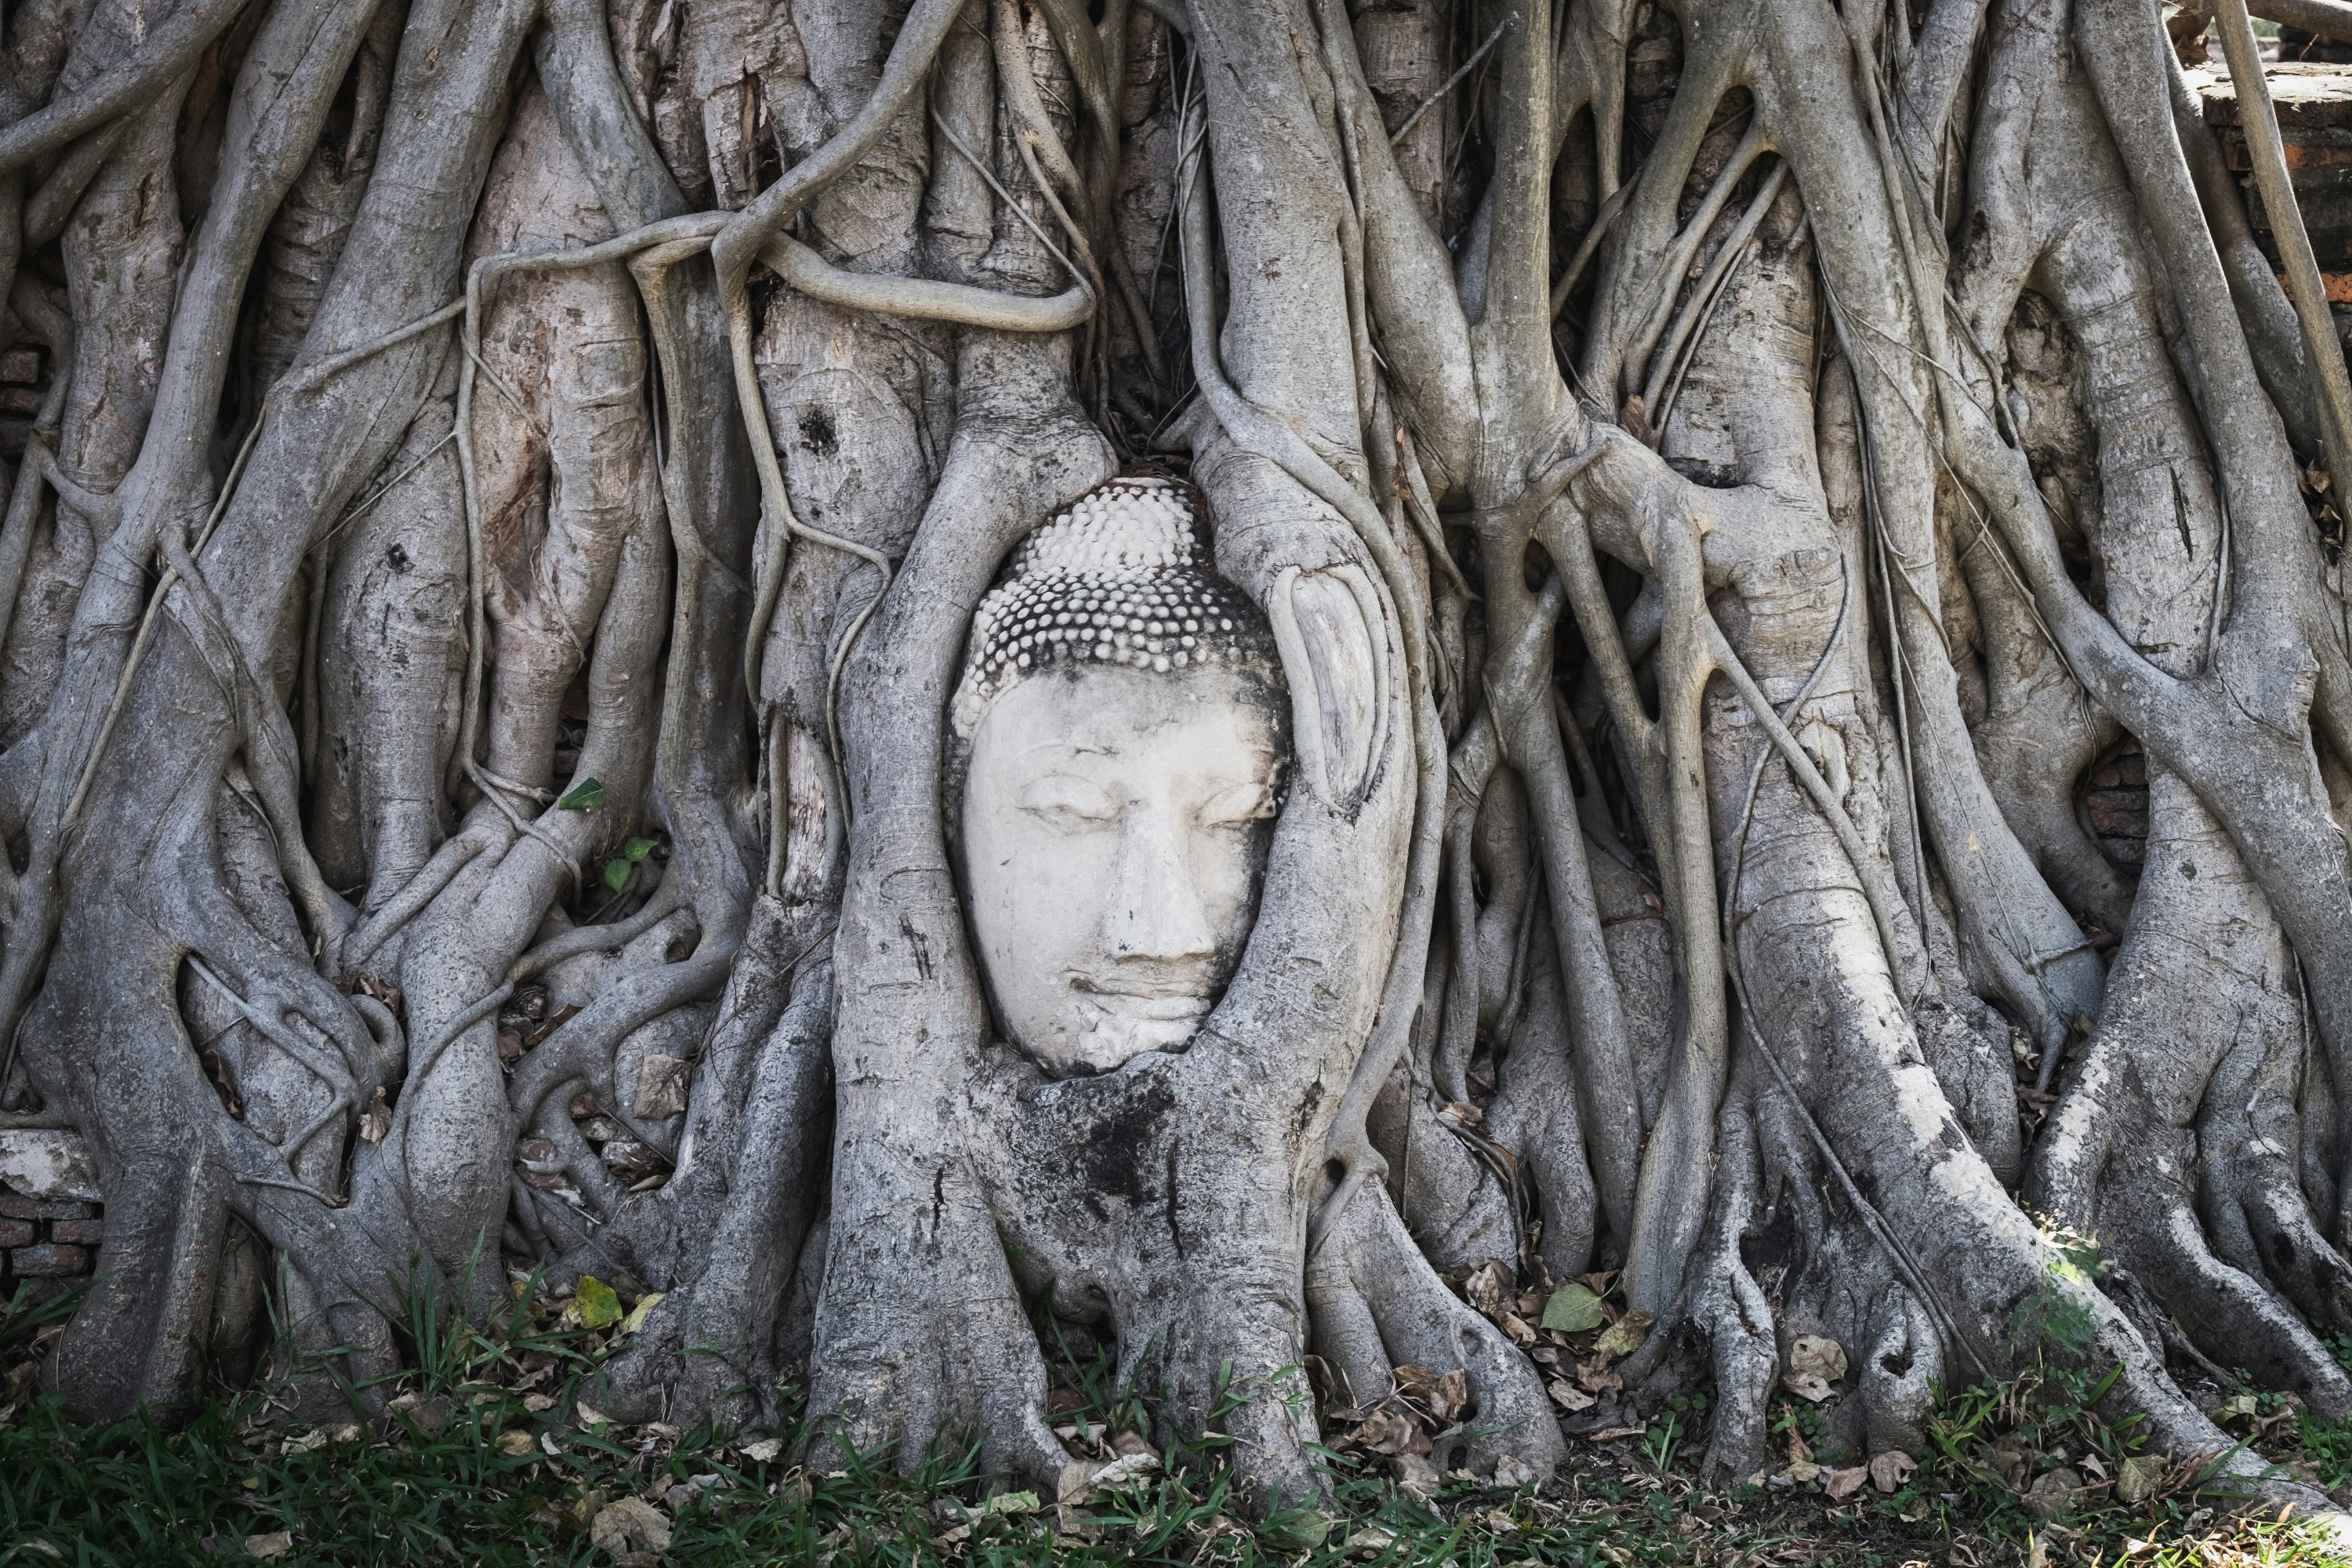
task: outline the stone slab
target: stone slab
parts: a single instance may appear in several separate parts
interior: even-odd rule
[[[0,1130],[0,1184],[29,1199],[93,1203],[101,1201],[95,1165],[85,1142],[79,1134],[63,1129],[15,1128]]]

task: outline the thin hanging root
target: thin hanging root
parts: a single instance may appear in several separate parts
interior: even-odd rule
[[[345,973],[356,972],[394,935],[425,909],[467,864],[492,847],[481,834],[469,829],[445,841],[401,889],[357,927],[345,940],[339,967]]]
[[[1918,1266],[1914,1257],[1857,1186],[1842,1159],[1837,1155],[1774,1052],[1753,1024],[1757,1015],[1746,991],[1742,976],[1727,938],[1724,947],[1725,971],[1739,1001],[1743,1017],[1749,1021],[1748,1036],[1768,1064],[1777,1082],[1844,1194],[1905,1283],[1935,1321],[1940,1335],[1967,1358],[1980,1381],[1991,1381],[1997,1374],[1993,1366],[1979,1351]]]
[[[200,556],[234,497],[247,464],[261,435],[273,403],[282,395],[310,390],[332,376],[383,351],[457,317],[465,308],[460,300],[365,342],[291,372],[268,392],[188,553]],[[59,845],[70,833],[93,781],[106,746],[121,717],[159,613],[171,588],[181,580],[177,569],[168,565],[149,598],[139,629],[72,796],[59,822],[55,839]],[[5,635],[5,612],[0,610],[0,635]],[[13,606],[14,592],[6,596]]]
[[[565,1022],[517,1065],[509,1083],[509,1100],[520,1121],[535,1119],[540,1104],[564,1080],[581,1074],[593,1074],[599,1088],[609,1086],[614,1052],[635,1031],[676,1008],[717,994],[726,984],[739,944],[731,941],[709,942],[689,958],[631,974],[603,990],[584,1010]]]
[[[1828,821],[1853,864],[1874,916],[1891,971],[1900,972],[1894,913],[1900,895],[1889,886],[1877,859],[1869,851],[1843,804],[1733,650],[1710,612],[1702,609],[1702,628],[1717,668],[1725,674],[1790,770]],[[1806,688],[1807,692],[1819,680],[1840,637],[1836,631]],[[1845,618],[1843,599],[1837,627],[1842,631]]]
[[[43,248],[61,235],[74,208],[89,184],[133,125],[133,117],[126,116],[82,135],[65,153],[24,205],[22,250],[28,254]]]
[[[231,1005],[248,1023],[328,1087],[337,1106],[356,1106],[356,1079],[367,1076],[364,1070],[346,1061],[341,1070],[320,1058],[296,1032],[287,1027],[282,1018],[251,1004],[198,958],[190,953],[186,961],[192,970]],[[288,1156],[290,1161],[296,1150],[289,1147]]]
[[[1789,166],[1784,160],[1778,162],[1720,247],[1676,316],[1670,330],[1654,355],[1651,375],[1643,391],[1645,414],[1654,426],[1664,427],[1667,379],[1683,347],[1711,318],[1731,268],[1741,257],[1786,183]],[[1673,384],[1678,388],[1681,378],[1677,374]]]
[[[46,153],[60,149],[85,132],[136,110],[194,62],[244,8],[248,0],[190,0],[146,35],[128,56],[78,90],[0,130],[0,174],[15,171]]]
[[[2343,345],[2335,328],[2322,277],[2291,182],[2273,108],[2244,0],[2218,0],[2217,17],[2233,83],[2242,83],[2242,114],[2257,187],[2287,269],[2291,296],[2304,340],[2305,363],[2326,425],[2327,465],[2337,496],[2352,479],[2352,374],[2348,374]]]
[[[1549,304],[1552,318],[1558,320],[1583,271],[1596,255],[1616,220],[1639,188],[1642,175],[1638,170],[1633,179],[1618,187],[1601,205],[1570,260],[1552,288]]]
[[[663,884],[635,915],[608,926],[586,925],[562,931],[524,952],[509,969],[508,978],[518,984],[529,982],[569,959],[584,953],[608,952],[625,945],[689,902],[681,878],[665,876]]]
[[[1753,118],[1700,205],[1644,282],[1644,291],[1656,290],[1643,310],[1632,319],[1633,330],[1624,346],[1624,357],[1637,366],[1666,328],[1681,282],[1687,272],[1708,229],[1755,159],[1773,150],[1759,119]],[[1763,207],[1750,203],[1759,221]]]
[[[413,1052],[406,1081],[411,1088],[421,1082],[444,1052],[477,1023],[492,1014],[514,994],[515,983],[509,979],[470,1005]],[[402,1111],[415,1101],[413,1095],[404,1094],[401,1102]]]
[[[124,710],[132,680],[137,674],[169,591],[182,580],[178,567],[167,565],[152,594],[96,738],[83,764],[77,785],[59,820],[49,857],[51,864],[76,824],[110,738]],[[257,418],[244,443],[189,554],[199,554],[226,511],[265,423]]]
[[[1391,146],[1398,145],[1426,113],[1442,101],[1471,74],[1501,40],[1515,20],[1507,14],[1484,42],[1446,81],[1422,101],[1388,136]]]

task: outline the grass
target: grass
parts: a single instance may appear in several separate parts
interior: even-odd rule
[[[580,1413],[597,1364],[628,1331],[610,1294],[545,1301],[526,1284],[499,1326],[480,1329],[414,1302],[406,1333],[418,1367],[388,1391],[399,1413],[383,1432],[287,1424],[284,1385],[217,1394],[173,1427],[143,1415],[101,1426],[77,1426],[31,1386],[31,1358],[60,1327],[60,1307],[1,1309],[0,1472],[0,1566],[222,1564],[1282,1564],[1286,1568],[1438,1563],[1634,1568],[1638,1565],[1909,1564],[1979,1568],[2009,1563],[2182,1568],[2342,1563],[2307,1521],[2234,1515],[2196,1489],[2195,1467],[2166,1467],[2135,1502],[2095,1482],[2061,1521],[2033,1514],[2019,1480],[2095,1467],[2113,1477],[2138,1455],[2133,1434],[2095,1416],[2096,1379],[2036,1372],[2006,1387],[1963,1390],[1946,1400],[1920,1468],[1890,1493],[1871,1487],[1836,1501],[1795,1462],[1762,1485],[1707,1496],[1692,1473],[1705,1445],[1702,1405],[1664,1411],[1637,1437],[1578,1445],[1570,1468],[1542,1489],[1496,1489],[1457,1477],[1424,1500],[1373,1472],[1374,1456],[1332,1452],[1333,1506],[1252,1524],[1234,1506],[1213,1450],[1189,1471],[1153,1473],[1067,1508],[992,1482],[967,1451],[937,1456],[908,1478],[871,1466],[817,1471],[794,1464],[799,1432],[790,1416],[766,1439],[652,1425],[620,1428]],[[2244,1397],[2239,1426],[2326,1487],[2352,1484],[2352,1431],[2275,1398]],[[1079,1427],[1127,1418],[1097,1359],[1064,1365],[1056,1419]],[[1822,1429],[1812,1405],[1782,1399],[1775,1442],[1782,1454]]]

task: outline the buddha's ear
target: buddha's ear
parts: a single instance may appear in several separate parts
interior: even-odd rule
[[[1347,563],[1310,571],[1286,568],[1277,575],[1265,606],[1292,692],[1294,737],[1300,777],[1324,805],[1341,813],[1351,813],[1367,796],[1386,743],[1392,705],[1392,664],[1386,613],[1376,585],[1361,568]]]

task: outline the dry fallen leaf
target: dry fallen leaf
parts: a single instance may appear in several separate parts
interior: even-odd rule
[[[1781,1386],[1789,1392],[1811,1402],[1818,1404],[1829,1398],[1833,1392],[1828,1383],[1814,1373],[1786,1373],[1780,1379]]]
[[[1433,1497],[1440,1485],[1437,1470],[1426,1457],[1413,1454],[1402,1454],[1391,1458],[1390,1468],[1401,1489],[1423,1500]]]
[[[652,1505],[638,1498],[624,1498],[600,1510],[594,1517],[590,1532],[593,1546],[617,1557],[632,1552],[663,1552],[669,1545],[672,1531],[669,1520]]]
[[[1549,1384],[1549,1393],[1553,1400],[1570,1412],[1577,1412],[1591,1408],[1597,1403],[1593,1395],[1583,1392],[1562,1381],[1554,1381]]]
[[[1892,1493],[1917,1468],[1916,1462],[1901,1450],[1890,1450],[1873,1457],[1868,1467],[1873,1482],[1881,1493]]]
[[[383,1088],[380,1086],[375,1089],[372,1102],[360,1119],[358,1130],[362,1140],[371,1144],[381,1144],[389,1134],[392,1116]]]
[[[1826,1494],[1833,1500],[1842,1500],[1858,1492],[1868,1480],[1870,1472],[1867,1466],[1858,1466],[1827,1472],[1822,1479]]]
[[[1644,1342],[1654,1320],[1650,1314],[1638,1310],[1629,1310],[1598,1338],[1594,1345],[1595,1355],[1614,1360],[1630,1355]]]
[[[1474,1307],[1490,1318],[1501,1311],[1507,1300],[1516,1300],[1509,1270],[1501,1262],[1490,1260],[1465,1275],[1463,1280],[1464,1294]]]
[[[1835,1341],[1823,1336],[1801,1334],[1792,1341],[1790,1361],[1792,1371],[1817,1373],[1828,1381],[1834,1382],[1843,1378],[1847,1369],[1847,1360],[1843,1350]]]
[[[1439,1378],[1427,1395],[1427,1402],[1433,1417],[1439,1422],[1452,1422],[1466,1408],[1468,1402],[1468,1387],[1465,1372],[1457,1368]]]
[[[665,1120],[686,1110],[690,1063],[681,1058],[657,1054],[646,1057],[640,1064],[635,1095],[635,1113],[640,1120]]]
[[[1080,1501],[1094,1492],[1137,1485],[1160,1467],[1157,1455],[1147,1452],[1126,1455],[1105,1463],[1079,1459],[1063,1467],[1059,1483],[1060,1501],[1066,1504]]]
[[[2123,1460],[2116,1481],[2116,1496],[2126,1503],[2137,1504],[2152,1496],[2160,1481],[2165,1466],[2164,1458],[2157,1455],[2140,1455]]]
[[[1788,1368],[1781,1380],[1784,1388],[1816,1404],[1832,1394],[1832,1385],[1846,1376],[1847,1362],[1843,1350],[1833,1339],[1803,1333],[1792,1340]]]
[[[2082,1477],[2074,1469],[2063,1468],[2036,1478],[2025,1499],[2027,1509],[2046,1521],[2074,1511],[2084,1484]]]

